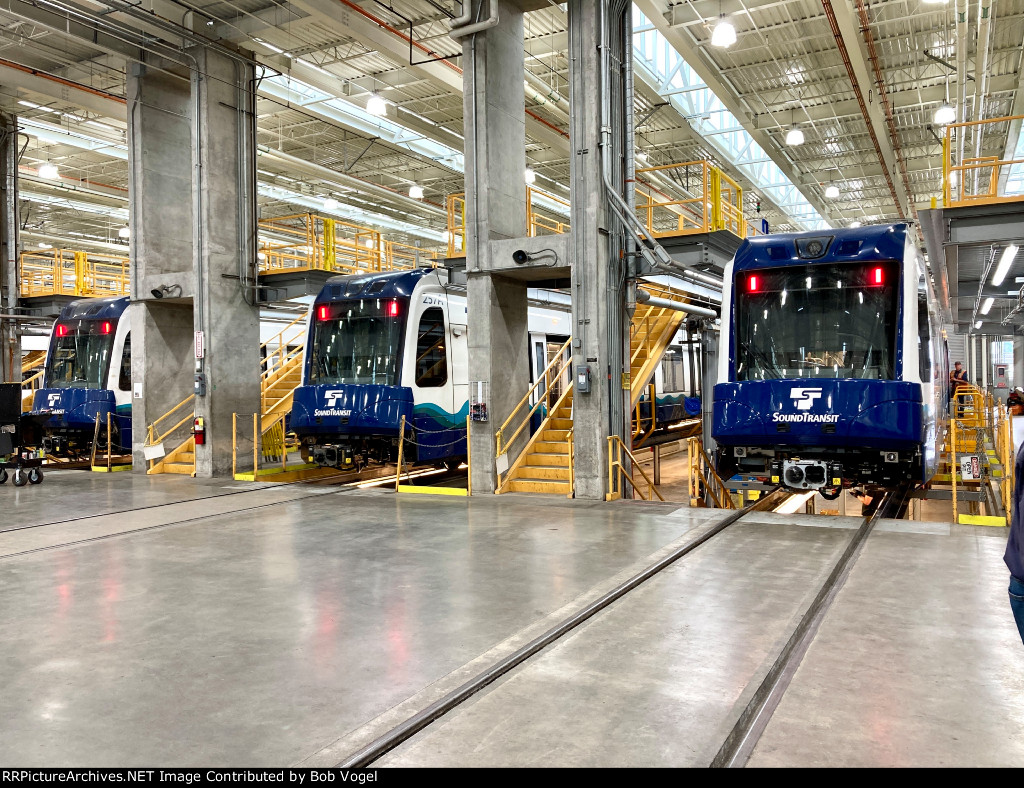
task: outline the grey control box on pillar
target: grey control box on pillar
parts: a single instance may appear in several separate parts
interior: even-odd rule
[[[591,372],[589,364],[583,364],[577,369],[576,376],[576,389],[577,393],[589,393],[591,382]]]

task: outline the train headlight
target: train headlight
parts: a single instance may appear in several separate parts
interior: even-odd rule
[[[792,465],[785,469],[785,482],[791,486],[796,486],[802,484],[805,477],[803,469],[800,466]]]

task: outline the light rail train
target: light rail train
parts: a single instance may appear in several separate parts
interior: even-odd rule
[[[357,467],[396,460],[402,416],[406,416],[406,456],[412,461],[453,466],[466,458],[466,423],[469,407],[467,304],[465,296],[451,289],[446,268],[335,277],[327,282],[311,307],[301,386],[295,391],[289,427],[297,436],[304,459],[329,467]],[[530,306],[529,314],[531,380],[536,380],[571,334],[570,313],[564,309]],[[657,399],[659,424],[665,427],[699,412],[699,401],[671,388],[667,394],[662,388]],[[569,369],[553,386],[566,387],[572,377]],[[681,370],[671,379],[690,380]]]
[[[717,443],[717,469],[724,480],[740,472],[764,476],[793,490],[818,490],[828,499],[837,497],[843,487],[862,485],[890,488],[904,482],[925,483],[935,475],[945,423],[948,386],[948,359],[928,270],[903,224],[768,236],[746,239],[725,271],[718,379],[714,392],[712,436]]]

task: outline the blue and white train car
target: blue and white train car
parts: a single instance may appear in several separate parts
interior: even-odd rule
[[[864,485],[891,487],[903,482],[926,483],[936,473],[946,410],[949,365],[930,278],[904,224],[768,236],[746,239],[725,271],[718,382],[714,388],[713,427],[719,473],[725,479],[738,472],[763,475],[793,490],[819,490],[828,498],[836,497],[843,486]]]
[[[310,312],[302,384],[295,392],[289,427],[297,435],[303,458],[328,467],[357,467],[394,460],[403,416],[406,424],[406,456],[415,461],[453,465],[465,458],[469,391],[466,297],[448,291],[448,270],[425,268],[408,271],[341,276],[330,279],[315,299]],[[534,375],[545,367],[552,340],[567,338],[570,317],[566,311],[530,308],[531,367]]]
[[[112,445],[121,450],[131,449],[131,363],[129,297],[82,298],[67,304],[61,311],[52,329],[44,370],[42,387],[35,392],[31,414],[51,416],[43,425],[43,447],[49,452],[60,455],[83,455],[90,451],[97,415],[104,430],[110,414]]]

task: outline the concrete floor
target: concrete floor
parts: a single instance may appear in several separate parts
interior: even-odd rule
[[[60,471],[37,487],[0,486],[0,643],[0,766],[330,765],[710,526],[722,513],[671,504],[601,503],[512,495],[466,499],[364,491]],[[384,758],[388,765],[682,766],[707,764],[860,518],[758,514],[708,543]],[[752,765],[1024,765],[1024,652],[1008,610],[1001,554],[1006,530],[894,521],[873,534],[753,756]]]

